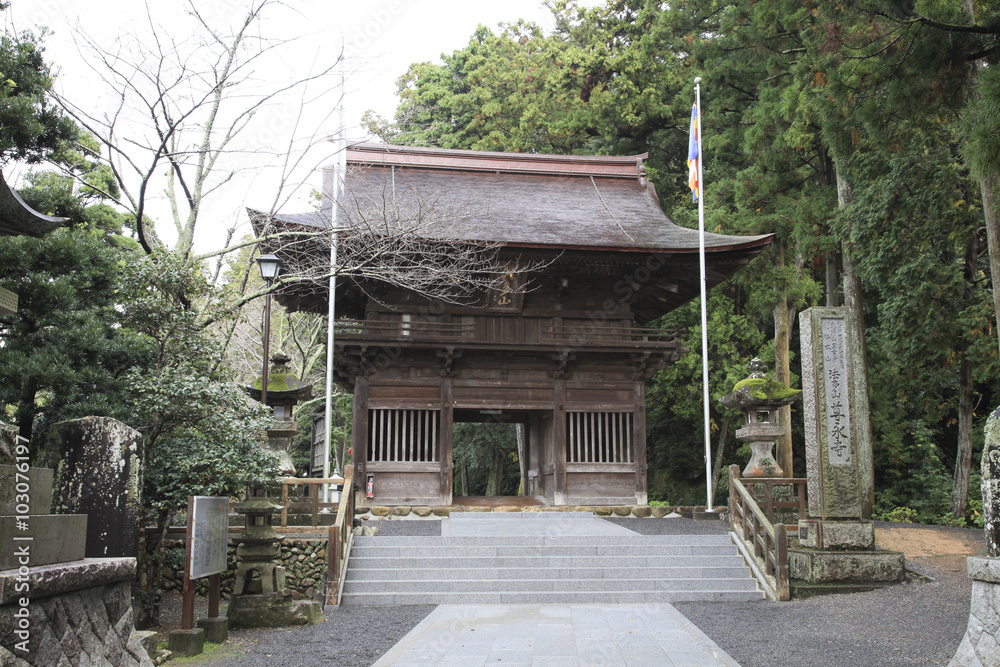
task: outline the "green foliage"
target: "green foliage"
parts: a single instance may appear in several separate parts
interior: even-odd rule
[[[78,134],[75,124],[47,99],[52,85],[51,66],[44,61],[42,44],[44,33],[37,35],[26,31],[19,34],[4,33],[0,38],[0,165],[12,160],[39,161],[57,152],[66,140],[72,140]]]
[[[35,173],[28,176],[29,187],[20,191],[26,201],[44,214],[69,216],[71,224],[41,239],[29,237],[0,237],[0,285],[19,295],[19,311],[0,322],[0,403],[9,419],[16,421],[21,436],[31,440],[32,434],[57,421],[91,415],[112,416],[127,421],[130,416],[124,405],[129,391],[125,377],[129,368],[143,365],[151,359],[149,348],[122,326],[121,314],[116,308],[123,267],[134,253],[132,240],[122,236],[121,215],[107,213],[103,204],[86,204],[74,198],[68,178],[49,173]]]
[[[917,512],[911,508],[905,507],[897,507],[884,514],[876,514],[875,518],[879,520],[903,523],[913,523],[917,516]]]
[[[469,495],[518,495],[521,480],[517,465],[517,444],[515,426],[510,424],[490,423],[459,423],[454,426],[453,443],[456,484],[459,484],[460,471],[464,470],[467,477]]]

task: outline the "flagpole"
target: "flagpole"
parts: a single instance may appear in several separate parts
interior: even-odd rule
[[[707,277],[706,266],[704,200],[705,190],[703,177],[704,147],[702,139],[702,117],[700,99],[700,77],[694,78],[696,98],[697,120],[696,128],[698,152],[697,167],[699,234],[700,292],[701,301],[703,396],[704,430],[707,497],[706,512],[714,512],[713,501],[713,488],[710,434],[709,374],[707,312]]]
[[[341,63],[340,78],[341,99],[339,103],[338,118],[337,156],[332,185],[332,192],[326,194],[332,198],[330,251],[330,268],[327,336],[326,375],[325,389],[326,395],[324,418],[324,479],[330,479],[330,454],[332,447],[332,420],[335,308],[336,275],[337,261],[337,231],[339,219],[339,200],[342,181],[346,176],[346,133],[344,108],[346,91],[344,74]],[[331,502],[331,484],[323,484],[325,502]],[[338,458],[338,463],[343,474],[343,462]],[[343,491],[349,493],[349,489]]]

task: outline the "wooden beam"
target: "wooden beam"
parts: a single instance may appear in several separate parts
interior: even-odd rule
[[[566,385],[564,377],[557,377],[554,382],[554,396],[552,434],[553,439],[555,491],[554,500],[554,505],[565,505],[567,501],[566,476],[567,449],[566,428],[566,412],[565,408],[566,390]]]
[[[440,451],[440,497],[442,505],[451,505],[453,496],[453,472],[452,467],[453,445],[453,379],[450,375],[442,376],[441,393],[440,438],[441,442]]]
[[[635,381],[635,396],[633,426],[633,448],[635,464],[636,502],[643,505],[648,501],[647,494],[646,427],[645,400],[645,385],[643,380]]]
[[[355,377],[354,396],[352,406],[352,460],[355,464],[356,478],[360,483],[363,494],[366,481],[364,477],[367,461],[368,439],[368,392],[369,382],[367,376],[359,375]],[[344,492],[347,493],[351,491],[345,487]]]

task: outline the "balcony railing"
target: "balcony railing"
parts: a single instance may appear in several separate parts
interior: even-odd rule
[[[682,331],[673,329],[659,329],[607,326],[598,323],[575,325],[547,325],[548,319],[533,318],[526,321],[523,331],[524,340],[512,340],[509,335],[501,337],[497,330],[489,327],[478,329],[475,322],[453,323],[433,321],[397,321],[341,320],[336,323],[335,336],[340,340],[390,341],[399,342],[445,342],[460,341],[469,343],[549,345],[556,346],[593,345],[613,347],[662,348],[680,348]]]

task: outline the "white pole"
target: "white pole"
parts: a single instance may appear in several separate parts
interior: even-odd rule
[[[325,479],[330,479],[330,454],[332,447],[332,423],[334,344],[335,304],[337,253],[337,231],[339,219],[339,208],[338,204],[342,181],[346,173],[346,129],[344,125],[344,97],[346,92],[343,68],[340,74],[341,95],[338,112],[337,160],[332,181],[332,192],[328,193],[332,201],[330,259],[329,296],[327,338],[326,379],[325,387],[326,397],[324,420],[324,439],[323,474]],[[324,502],[329,502],[332,494],[330,484],[324,484]]]
[[[698,168],[698,189],[700,285],[702,337],[703,379],[703,401],[706,477],[707,493],[706,512],[713,512],[712,465],[711,459],[708,344],[707,319],[707,281],[705,243],[705,226],[704,205],[705,189],[703,177],[704,149],[702,138],[702,116],[700,100],[700,76],[694,79],[696,96],[697,120],[696,128],[698,152],[697,170]]]

